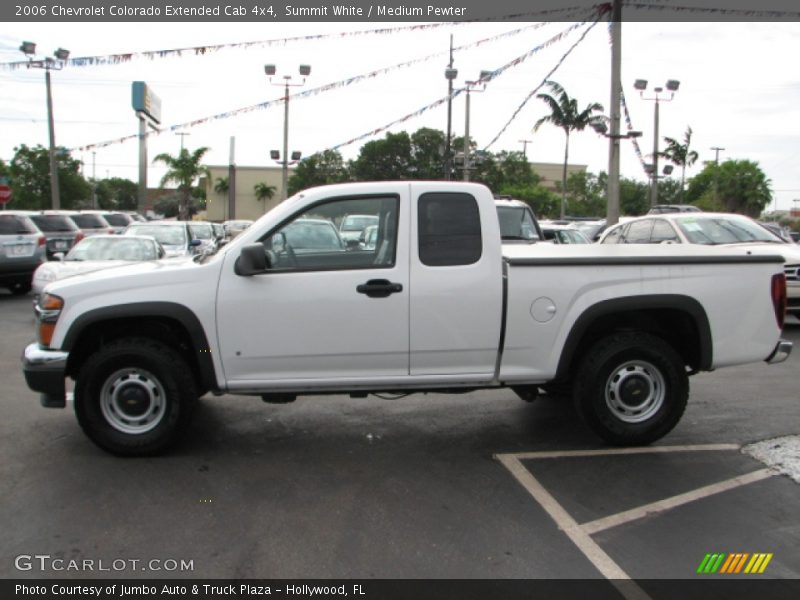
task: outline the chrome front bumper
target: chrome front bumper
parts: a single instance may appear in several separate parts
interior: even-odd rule
[[[40,392],[42,405],[46,407],[56,407],[63,408],[66,404],[66,389],[65,382],[67,362],[69,353],[61,351],[43,349],[36,343],[31,343],[25,349],[22,356],[23,370],[28,387],[33,391]]]
[[[770,364],[775,364],[783,362],[788,358],[791,353],[793,346],[793,342],[786,340],[780,340],[770,356],[764,361]]]

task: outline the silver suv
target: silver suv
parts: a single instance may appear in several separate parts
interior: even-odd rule
[[[0,286],[8,288],[15,295],[27,293],[31,288],[32,274],[45,258],[46,238],[30,218],[30,213],[26,211],[7,211],[0,211]]]

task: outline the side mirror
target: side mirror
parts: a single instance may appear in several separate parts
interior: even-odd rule
[[[192,239],[189,244],[189,247],[197,247],[201,245],[202,243],[202,241],[198,239]]]
[[[244,246],[234,265],[234,272],[240,276],[250,276],[266,272],[269,265],[265,254],[264,246],[260,243],[255,243]]]

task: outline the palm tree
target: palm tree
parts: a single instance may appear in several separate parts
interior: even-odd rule
[[[273,198],[276,191],[276,186],[269,185],[265,183],[261,182],[262,183],[257,183],[254,187],[255,196],[258,201],[262,201],[269,200]]]
[[[697,152],[690,149],[691,138],[693,133],[691,127],[687,125],[687,129],[684,135],[684,143],[682,144],[672,138],[665,136],[663,138],[667,145],[665,151],[658,153],[661,157],[665,158],[677,166],[681,166],[680,198],[682,202],[683,199],[684,188],[685,180],[685,171],[687,166],[691,166],[698,160],[699,156]]]
[[[178,219],[183,220],[189,220],[189,202],[194,181],[199,176],[208,173],[207,168],[200,164],[204,155],[210,148],[202,147],[191,153],[186,148],[182,149],[177,157],[164,153],[157,155],[152,162],[161,162],[165,164],[168,170],[161,180],[162,187],[171,182],[177,183],[180,193],[179,200]]]
[[[562,183],[561,219],[565,216],[567,185],[567,172],[569,145],[569,136],[572,131],[582,131],[586,126],[605,121],[605,117],[601,114],[594,114],[604,110],[602,105],[598,103],[591,103],[580,112],[578,108],[578,101],[574,98],[570,98],[562,86],[553,80],[545,82],[555,96],[545,93],[537,94],[537,98],[543,100],[550,108],[551,114],[541,118],[535,123],[533,130],[535,133],[543,123],[550,123],[563,129],[566,136]]]
[[[226,194],[229,190],[229,181],[228,177],[217,177],[214,187],[215,192],[221,195]]]

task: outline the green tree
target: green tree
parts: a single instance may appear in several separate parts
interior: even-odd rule
[[[650,207],[650,188],[648,183],[626,178],[620,178],[620,214],[627,216],[637,216],[646,214]]]
[[[32,147],[23,144],[15,149],[15,154],[8,169],[8,175],[12,181],[13,195],[14,208],[36,210],[51,208],[51,197],[49,154],[48,149],[40,145]],[[88,207],[91,195],[91,186],[80,172],[80,161],[73,159],[65,148],[59,147],[56,152],[61,207],[65,209]]]
[[[188,220],[190,215],[190,203],[195,180],[201,175],[208,173],[207,168],[201,164],[203,157],[210,148],[202,147],[191,153],[184,147],[176,157],[167,153],[158,154],[152,162],[162,162],[168,169],[161,181],[162,188],[169,183],[177,183],[179,193],[178,214],[179,220]]]
[[[214,186],[214,190],[217,194],[222,195],[226,195],[229,190],[229,177],[218,177],[215,182]]]
[[[602,113],[604,107],[597,102],[587,105],[582,111],[578,107],[578,100],[570,97],[562,86],[554,81],[546,81],[547,85],[555,96],[544,93],[537,94],[537,97],[546,103],[550,109],[551,113],[539,119],[534,125],[533,131],[536,132],[542,124],[549,123],[563,129],[566,137],[562,182],[562,204],[560,212],[561,217],[565,217],[567,195],[567,171],[569,151],[569,139],[571,132],[584,130],[589,125],[604,121],[605,117],[598,113]]]
[[[414,163],[412,155],[412,146],[410,137],[406,131],[395,134],[387,133],[385,138],[368,142],[361,147],[358,157],[350,163],[350,170],[353,177],[356,181],[402,180],[412,178],[413,171],[411,168]]]
[[[444,159],[443,155],[445,143],[445,135],[442,131],[430,128],[420,128],[410,136],[411,146],[411,156],[410,175],[417,179],[426,180],[435,180],[442,179],[444,172]]]
[[[706,210],[718,210],[757,217],[772,200],[771,183],[756,162],[748,160],[734,160],[730,159],[718,165],[710,161],[700,173],[690,180],[686,195],[688,201]]]
[[[588,172],[574,172],[567,179],[567,196],[571,216],[599,216],[605,214],[607,202],[606,198],[607,192],[607,174],[603,172],[596,174]],[[559,183],[557,187],[560,191],[561,187]]]
[[[138,206],[138,185],[132,181],[122,178],[114,177],[109,179],[97,180],[96,185],[97,204],[99,208],[109,210],[136,210]]]
[[[540,182],[540,177],[534,173],[529,164],[522,153],[517,151],[502,151],[496,154],[478,151],[473,160],[475,167],[471,179],[484,184],[496,193],[507,194],[506,189],[510,187],[523,187],[534,186]]]
[[[501,193],[505,195],[509,195],[516,199],[524,201],[530,205],[537,217],[541,219],[554,218],[558,216],[560,200],[558,195],[536,183],[528,185],[511,185],[503,188]]]
[[[275,186],[269,185],[263,182],[258,182],[254,187],[254,192],[257,200],[262,201],[271,200],[274,196],[277,188]]]
[[[293,195],[302,190],[311,187],[344,182],[349,180],[350,175],[341,155],[337,150],[327,150],[305,158],[298,163],[288,183],[288,195]]]
[[[683,199],[683,192],[685,189],[685,174],[687,166],[692,166],[697,160],[699,156],[697,152],[690,149],[692,133],[691,127],[687,126],[686,132],[684,133],[683,144],[673,138],[665,136],[663,138],[667,144],[666,149],[658,154],[681,168],[680,191],[677,203],[682,203]]]

